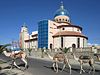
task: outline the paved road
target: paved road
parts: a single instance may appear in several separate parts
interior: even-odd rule
[[[52,68],[52,62],[51,61],[42,60],[42,59],[36,59],[36,58],[28,58],[28,64],[29,64],[29,68],[26,71],[24,71],[24,75],[69,75],[69,70],[68,67],[67,68],[65,68],[65,70],[63,72],[58,72],[58,73],[56,73],[53,71],[53,68]],[[80,75],[79,72],[80,69],[79,68],[80,66],[76,64],[73,64],[74,62],[73,61],[71,65],[72,65],[72,75]],[[96,73],[94,75],[100,75],[100,70],[96,70]],[[88,66],[87,65],[84,66],[85,69],[86,69],[86,72],[90,71],[88,70]],[[62,64],[59,64],[59,71],[61,71],[61,68],[62,68]],[[89,75],[88,73],[85,73],[81,75]],[[20,62],[20,60],[18,60],[17,62],[23,63],[22,62]],[[10,60],[7,57],[6,60]],[[5,59],[5,57],[2,57],[3,59]],[[100,67],[100,65],[96,65]],[[93,75],[92,73],[90,75]],[[1,57],[1,56],[0,56]],[[17,71],[17,70],[16,71]]]
[[[31,62],[29,62],[29,68],[25,71],[31,73],[30,75],[69,75],[69,70],[67,66],[63,72],[60,72],[62,67],[62,64],[59,64],[59,73],[55,73],[53,70],[52,66],[52,62],[50,61],[41,60],[40,58],[40,60],[32,58],[27,59]],[[80,75],[79,73],[79,69],[80,70],[78,65],[76,65],[72,64],[72,75]],[[100,71],[98,70],[97,69],[95,75],[100,75]],[[84,75],[89,75],[88,73],[83,73],[85,74],[81,74]],[[86,69],[86,72],[87,72],[90,70]],[[87,66],[86,66],[83,68],[87,68]],[[90,75],[94,75],[91,73]]]

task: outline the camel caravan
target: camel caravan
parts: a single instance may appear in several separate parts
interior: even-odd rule
[[[69,74],[72,74],[72,67],[73,67],[70,62],[71,62],[69,56],[68,57],[68,52],[71,48],[71,47],[67,48],[66,48],[65,52],[64,50],[60,48],[57,52],[53,53],[55,54],[53,55],[52,56],[50,52],[52,51],[50,51],[45,48],[43,48],[43,50],[44,54],[48,56],[48,58],[50,58],[52,60],[53,64],[52,65],[53,69],[57,74],[59,69],[59,68],[58,64],[62,62],[63,64],[63,66],[61,72],[66,68],[67,65],[69,68]],[[95,72],[95,66],[94,65],[95,61],[93,57],[94,56],[88,55],[84,55],[82,54],[77,57],[75,54],[75,50],[76,52],[75,48],[72,48],[72,50],[70,53],[70,57],[71,55],[75,61],[76,59],[76,62],[79,62],[80,68],[80,73],[81,75],[84,71],[84,73],[87,72],[83,69],[83,65],[86,63],[88,63],[90,68],[89,74],[90,73],[91,73],[92,70],[94,74]],[[17,67],[17,68],[21,70],[21,68],[17,65],[15,60],[18,58],[22,60],[25,64],[25,66],[24,70],[27,69],[28,65],[27,56],[26,52],[22,50],[16,51],[7,52],[7,49],[3,49],[7,46],[9,45],[6,45],[2,47],[1,46],[0,50],[2,50],[3,54],[8,57],[12,58],[12,63],[11,70],[13,67],[13,65]]]
[[[68,73],[72,74],[71,69],[72,71],[72,67],[69,59],[67,56],[68,55],[63,52],[61,52],[63,50],[60,50],[60,52],[59,51],[57,52],[52,56],[50,55],[50,51],[49,53],[48,51],[44,53],[53,61],[53,65],[52,65],[55,72],[58,73],[58,63],[61,62],[64,64],[62,69],[61,72],[65,69],[66,65],[68,65],[70,72]],[[90,67],[89,75],[90,74],[92,70],[94,74],[95,73],[95,69],[94,65],[95,61],[92,56],[88,55],[79,55],[79,57],[76,57],[75,52],[76,51],[73,51],[74,50],[76,49],[74,47],[73,49],[71,53],[70,51],[71,54],[70,54],[74,59],[75,60],[78,62],[79,62],[80,68],[80,73],[81,75],[84,71],[84,73],[87,72],[83,69],[83,65],[86,63],[88,63]],[[71,47],[68,48],[68,49],[69,50]],[[45,49],[45,51],[46,51],[46,50]]]

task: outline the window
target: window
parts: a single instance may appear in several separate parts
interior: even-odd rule
[[[80,48],[80,38],[77,38],[77,48]]]
[[[70,20],[67,21],[70,22]]]
[[[63,37],[61,37],[61,48],[63,48]]]
[[[50,49],[52,49],[52,44],[50,42]]]
[[[64,18],[63,21],[64,23]]]
[[[76,30],[79,31],[79,28]]]
[[[58,20],[61,21],[61,19]]]
[[[65,28],[62,28],[62,30],[65,30]]]
[[[42,20],[44,21],[40,21],[38,24],[38,48],[43,48],[44,47],[48,48],[48,20]]]
[[[74,44],[72,44],[72,48],[76,48],[76,45]]]
[[[84,46],[84,41],[85,41],[83,37],[83,48]]]

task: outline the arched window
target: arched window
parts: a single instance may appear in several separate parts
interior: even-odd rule
[[[77,38],[77,48],[80,48],[80,38]]]
[[[63,21],[64,23],[64,18]]]
[[[84,46],[85,39],[83,37],[83,48]]]
[[[63,37],[61,37],[61,48],[63,48]]]
[[[62,28],[62,30],[65,30],[65,28]]]
[[[76,30],[79,31],[79,28]]]
[[[67,22],[67,19],[66,20]]]
[[[52,44],[50,42],[50,49],[52,49]]]
[[[76,50],[76,45],[74,44],[72,44],[72,52],[75,52]]]
[[[58,20],[61,22],[61,19]]]
[[[72,48],[76,48],[76,45],[74,44],[72,44]]]

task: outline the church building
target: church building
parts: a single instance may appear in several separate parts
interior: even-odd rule
[[[20,35],[20,43],[22,47],[23,45],[23,48],[41,48],[46,47],[48,49],[60,48],[71,47],[80,48],[80,47],[84,48],[82,47],[87,47],[87,43],[88,37],[85,36],[82,32],[82,27],[79,26],[71,23],[71,20],[68,12],[64,7],[63,3],[61,3],[60,8],[55,12],[54,19],[52,20],[42,20],[38,22],[38,29],[37,31],[33,31],[31,35],[29,35],[27,27],[25,26],[22,27]]]

